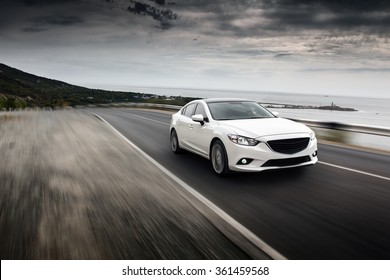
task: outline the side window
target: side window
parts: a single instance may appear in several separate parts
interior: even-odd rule
[[[197,106],[194,114],[197,115],[197,114],[201,114],[204,116],[202,117],[207,117],[207,115],[203,105],[202,104],[198,104]]]
[[[197,103],[193,103],[193,104],[188,105],[185,109],[184,115],[188,117],[191,117],[193,114],[196,104]]]

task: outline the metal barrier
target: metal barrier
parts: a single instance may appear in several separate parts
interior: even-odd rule
[[[303,119],[289,119],[308,125],[309,127],[327,129],[342,131],[358,133],[369,134],[373,135],[390,137],[390,128],[385,127],[364,125],[352,124],[347,124],[335,122],[327,122],[311,120]],[[156,108],[172,110],[180,110],[181,106],[172,105],[166,104],[140,103],[124,103],[120,104],[114,104],[117,106],[124,106],[144,108]]]
[[[315,128],[319,128],[335,130],[342,131],[367,134],[373,135],[390,137],[390,128],[383,127],[377,126],[362,125],[354,124],[347,124],[335,122],[326,122],[310,120],[302,119],[290,119],[307,125],[308,126]]]
[[[314,129],[319,129],[319,133],[321,137],[340,142],[350,143],[354,144],[352,135],[360,134],[369,136],[378,137],[373,140],[369,140],[369,146],[375,146],[381,149],[390,150],[390,139],[386,138],[390,136],[390,128],[377,126],[353,124],[348,124],[336,122],[326,122],[313,120],[289,118],[294,121],[302,123]],[[102,104],[97,105],[75,106],[75,108],[108,107],[125,107],[138,108],[159,109],[173,111],[178,111],[182,106],[166,104],[142,103],[136,103],[130,102],[128,103]],[[346,134],[342,132],[348,132]]]
[[[291,119],[291,120],[305,124],[315,130],[318,138],[335,142],[339,142],[351,145],[368,147],[384,151],[390,151],[390,128],[384,127],[365,125],[349,124],[334,122],[328,122],[303,119]],[[126,104],[116,104],[119,106],[138,108],[144,108],[159,109],[177,111],[182,107],[180,106],[164,104],[142,103],[128,103]]]

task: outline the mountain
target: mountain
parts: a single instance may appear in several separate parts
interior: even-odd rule
[[[139,100],[141,94],[129,92],[118,92],[86,88],[69,84],[64,82],[33,75],[0,63],[0,108],[48,107],[57,107],[81,105],[127,102],[133,102]]]

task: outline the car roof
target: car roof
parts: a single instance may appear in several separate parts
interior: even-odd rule
[[[207,103],[222,102],[240,101],[251,101],[251,100],[240,98],[206,98],[208,99],[203,99],[203,101]]]

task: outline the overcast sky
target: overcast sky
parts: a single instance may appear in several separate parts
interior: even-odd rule
[[[34,74],[85,86],[114,89],[126,86],[191,88],[287,92],[374,97],[390,97],[390,1],[380,0],[216,0],[2,0],[0,12],[0,62]]]

